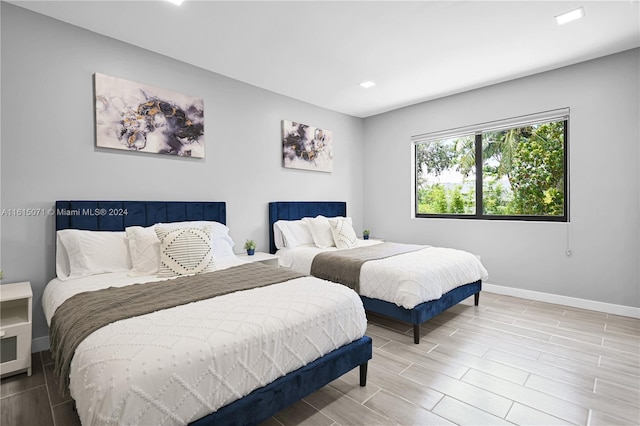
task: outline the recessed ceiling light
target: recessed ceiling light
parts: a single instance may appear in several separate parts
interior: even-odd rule
[[[374,82],[370,81],[365,81],[359,84],[359,85],[364,88],[370,88],[375,86],[376,84]]]
[[[559,26],[567,23],[581,18],[585,16],[583,7],[580,7],[580,8],[573,10],[557,16],[555,18]]]
[[[178,6],[180,6],[183,2],[185,0],[166,0]]]

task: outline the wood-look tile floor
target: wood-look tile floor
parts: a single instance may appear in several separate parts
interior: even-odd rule
[[[370,314],[367,335],[373,337],[374,353],[369,365],[368,384],[362,389],[358,384],[358,369],[351,372],[264,422],[264,426],[297,425],[497,425],[506,424],[531,425],[640,425],[640,320],[636,319],[482,292],[479,307],[474,307],[472,297],[424,324],[420,345],[413,344],[412,328],[408,325]],[[70,426],[80,424],[70,399],[60,397],[52,373],[52,362],[48,352],[34,354],[32,377],[23,374],[3,379],[0,385],[1,426],[41,425]]]

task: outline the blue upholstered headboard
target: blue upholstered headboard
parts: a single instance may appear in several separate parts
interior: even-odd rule
[[[346,202],[318,201],[320,202],[305,201],[303,202],[297,201],[291,202],[269,202],[269,234],[270,252],[275,253],[277,249],[275,245],[273,228],[273,224],[279,220],[297,220],[306,217],[314,217],[318,215],[322,215],[328,217],[332,217],[341,216],[346,217]]]
[[[122,231],[128,226],[148,226],[162,222],[166,223],[171,222],[199,220],[215,221],[226,224],[226,202],[220,202],[138,201],[72,201],[56,201],[56,230],[69,229],[77,229],[99,231]]]

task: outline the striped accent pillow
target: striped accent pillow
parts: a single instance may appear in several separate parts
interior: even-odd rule
[[[355,247],[357,244],[357,236],[353,227],[351,217],[341,218],[328,219],[331,226],[331,231],[335,244],[338,249],[351,248]]]
[[[180,228],[157,226],[155,228],[156,235],[160,241],[160,264],[158,276],[191,275],[214,271],[216,267],[211,244],[211,226],[208,225],[201,228]]]

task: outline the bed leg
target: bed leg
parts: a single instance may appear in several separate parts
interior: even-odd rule
[[[362,387],[366,386],[368,362],[364,362],[366,363],[360,365],[360,386]]]
[[[479,292],[475,294],[474,295],[474,305],[477,306],[479,305],[479,300],[480,294]]]
[[[419,344],[420,340],[420,325],[418,324],[414,324],[413,326],[414,338],[414,342],[415,344]]]

